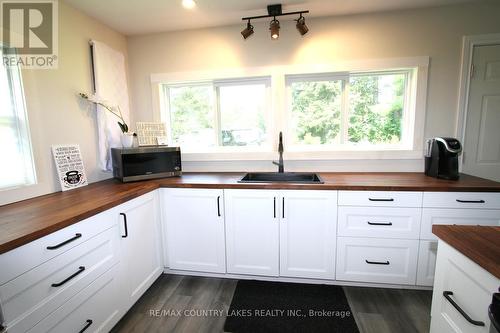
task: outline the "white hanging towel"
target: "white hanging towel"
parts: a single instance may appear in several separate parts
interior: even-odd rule
[[[126,123],[130,126],[129,119],[129,102],[128,89],[125,66],[125,60],[123,54],[113,49],[107,45],[101,42],[90,40],[93,68],[94,86],[96,98],[101,101],[104,101],[106,105],[113,107],[119,106]],[[97,106],[98,145],[99,163],[99,167],[105,171],[112,171],[112,163],[110,150],[114,147],[121,147],[120,136],[121,138],[121,131],[117,122],[121,120],[101,106]]]

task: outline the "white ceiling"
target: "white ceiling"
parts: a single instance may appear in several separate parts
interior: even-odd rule
[[[195,0],[198,6],[192,10],[184,9],[181,4],[181,0],[65,0],[65,2],[106,24],[112,28],[126,35],[134,35],[159,32],[218,26],[241,23],[241,17],[267,14],[266,8],[268,4],[280,3],[280,0]],[[282,0],[283,11],[310,10],[309,17],[340,15],[436,6],[447,5],[468,2],[478,2],[482,0]]]

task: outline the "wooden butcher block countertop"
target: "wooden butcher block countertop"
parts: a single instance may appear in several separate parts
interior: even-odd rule
[[[496,226],[473,226],[451,225],[433,225],[432,232],[439,238],[460,252],[496,277],[500,279],[500,227]]]
[[[58,192],[6,205],[0,207],[0,253],[6,252],[127,201],[161,187],[190,188],[226,188],[271,189],[343,190],[402,191],[451,191],[500,192],[500,183],[462,174],[459,181],[448,181],[428,177],[421,173],[318,173],[325,183],[321,184],[273,183],[237,183],[244,173],[186,173],[180,177],[169,178],[130,183],[122,183],[113,179],[97,182],[81,188],[65,192]]]

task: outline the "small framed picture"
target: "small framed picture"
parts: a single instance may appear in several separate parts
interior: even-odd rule
[[[75,144],[68,145],[52,145],[52,151],[58,176],[62,191],[70,190],[87,185],[87,179],[79,145]]]

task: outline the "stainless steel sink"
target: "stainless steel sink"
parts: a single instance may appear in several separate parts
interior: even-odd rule
[[[240,180],[237,182],[244,183],[264,183],[277,182],[296,183],[319,184],[324,183],[317,173],[302,173],[288,172],[284,173],[274,172],[260,172],[258,173],[248,173]]]

